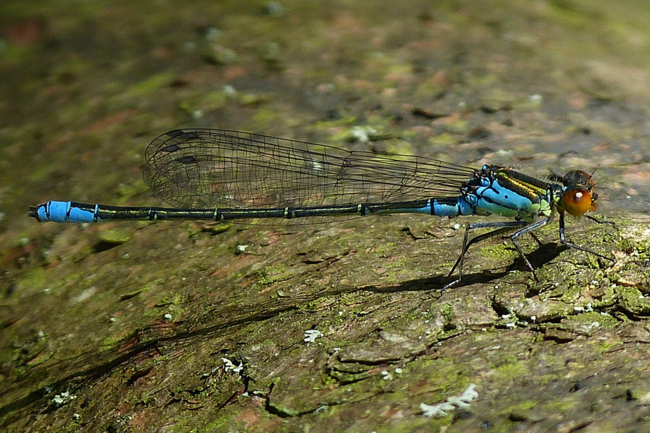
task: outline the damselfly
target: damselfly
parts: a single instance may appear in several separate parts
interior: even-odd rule
[[[50,201],[30,208],[29,216],[41,221],[85,223],[115,220],[152,220],[189,219],[223,221],[274,218],[288,223],[306,219],[327,220],[342,216],[363,216],[382,213],[422,213],[445,217],[476,215],[498,215],[515,219],[510,221],[476,222],[467,225],[460,255],[449,275],[458,267],[458,277],[444,288],[461,281],[464,256],[470,246],[487,238],[514,231],[509,237],[534,276],[536,272],[516,240],[521,236],[545,225],[558,213],[560,242],[565,246],[590,253],[607,260],[612,259],[565,240],[565,212],[578,217],[596,209],[598,197],[590,174],[580,170],[569,171],[563,178],[557,177],[544,181],[501,166],[489,165],[476,169],[418,156],[386,156],[364,151],[350,151],[324,145],[242,132],[213,129],[182,129],[170,131],[153,140],[146,150],[143,177],[153,193],[173,207],[127,207],[64,201]],[[479,228],[496,229],[468,240],[470,231]]]

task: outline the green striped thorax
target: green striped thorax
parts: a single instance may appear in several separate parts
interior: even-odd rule
[[[486,165],[477,171],[472,179],[464,185],[461,191],[466,200],[474,206],[478,214],[488,215],[493,214],[514,218],[518,220],[533,221],[540,216],[550,218],[556,212],[562,213],[567,212],[572,215],[577,216],[596,209],[597,194],[593,190],[594,184],[590,175],[584,171],[576,170],[570,171],[561,179],[562,184],[544,181],[521,173],[506,167],[491,165]]]

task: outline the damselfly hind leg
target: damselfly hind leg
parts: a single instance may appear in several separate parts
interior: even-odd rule
[[[482,241],[511,231],[519,227],[524,226],[529,223],[523,221],[505,221],[501,222],[489,222],[471,223],[466,226],[465,234],[464,234],[462,251],[448,275],[450,278],[457,267],[459,271],[457,280],[452,281],[443,287],[443,291],[457,284],[461,281],[463,273],[463,267],[464,257],[470,246]],[[477,236],[469,240],[469,231],[480,228],[497,228],[496,230]],[[519,247],[516,244],[517,249],[523,255]]]

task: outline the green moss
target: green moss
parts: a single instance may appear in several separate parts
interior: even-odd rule
[[[46,288],[51,289],[63,285],[63,281],[53,282],[51,280],[51,272],[43,268],[33,268],[23,274],[21,279],[18,283],[18,288],[21,293],[33,293],[34,289],[38,288],[42,290]]]
[[[239,94],[238,101],[242,106],[256,106],[263,103],[271,101],[271,97],[267,95],[251,93],[243,93]],[[257,118],[258,120],[262,120],[267,117],[271,117],[272,115],[276,116],[279,114],[275,111],[270,109],[259,110],[254,116],[253,119]]]
[[[469,130],[469,128],[467,120],[459,118],[444,124],[444,130],[449,133],[458,135],[459,134],[466,134]]]
[[[122,183],[117,187],[118,199],[118,205],[124,205],[126,201],[130,201],[134,198],[143,195],[152,194],[149,188],[140,178],[136,181],[127,183]]]
[[[509,242],[504,243],[504,242],[493,244],[486,244],[485,246],[481,246],[480,250],[479,257],[488,257],[494,259],[495,261],[512,262],[519,254],[513,247],[511,242],[507,241]]]
[[[579,401],[575,399],[566,398],[564,399],[555,399],[549,402],[540,405],[540,407],[544,407],[547,411],[548,410],[552,413],[568,413],[572,412],[575,408]]]
[[[385,242],[376,247],[374,252],[381,255],[394,252],[396,247],[394,242]]]
[[[138,98],[142,98],[160,90],[161,89],[168,86],[177,78],[175,73],[170,70],[152,75],[127,89],[122,95],[121,98],[133,99]]]
[[[131,240],[131,236],[132,230],[124,230],[113,228],[114,229],[103,230],[99,232],[98,241],[113,245],[119,245],[127,242]]]
[[[455,319],[456,313],[454,308],[453,305],[449,304],[443,304],[440,309],[440,313],[444,318],[446,323],[452,323]]]
[[[611,353],[611,351],[617,348],[621,348],[621,342],[619,341],[612,341],[600,340],[602,341],[593,342],[591,346],[596,350],[602,353]]]
[[[590,324],[598,324],[597,326],[601,329],[611,330],[616,328],[621,324],[618,320],[611,316],[606,314],[602,314],[597,312],[588,312],[586,313],[580,314],[572,317],[571,320],[578,322]]]
[[[269,108],[259,108],[251,117],[250,123],[255,130],[263,131],[266,130],[272,130],[275,125],[282,124],[284,120],[281,113],[276,110]]]
[[[442,148],[446,148],[451,145],[457,143],[457,138],[453,134],[447,133],[443,133],[430,137],[427,141],[429,145],[433,146],[434,149],[439,147]]]
[[[514,380],[520,378],[528,373],[529,370],[524,362],[518,361],[514,357],[505,363],[495,368],[494,371],[498,378],[497,381],[510,380]]]
[[[179,293],[167,293],[162,299],[153,305],[158,308],[170,306],[175,306],[182,305],[186,300],[185,296]]]
[[[428,99],[433,100],[444,90],[443,86],[439,83],[432,82],[430,81],[426,81],[418,85],[414,93],[414,97],[422,99]]]
[[[266,267],[260,272],[260,277],[258,283],[262,285],[268,285],[276,282],[285,280],[289,278],[293,275],[295,271],[288,267],[284,264],[277,264],[272,266]]]
[[[222,90],[210,92],[205,95],[202,99],[201,107],[205,112],[216,111],[221,109],[227,105],[231,99],[230,95]]]
[[[507,411],[502,415],[508,415],[512,413],[525,413],[538,406],[540,402],[532,400],[524,400],[526,401],[521,401],[509,407]]]

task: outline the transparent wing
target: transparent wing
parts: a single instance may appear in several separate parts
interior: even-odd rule
[[[156,196],[177,208],[259,208],[328,206],[364,203],[388,203],[442,197],[457,197],[461,185],[472,177],[476,170],[441,161],[414,156],[385,156],[367,152],[349,151],[330,146],[242,132],[213,129],[184,129],[169,132],[155,139],[146,149],[143,177]]]

